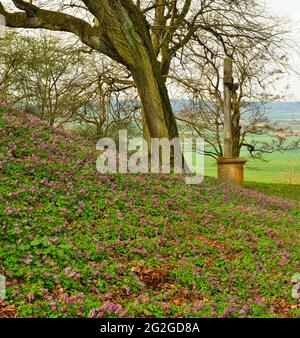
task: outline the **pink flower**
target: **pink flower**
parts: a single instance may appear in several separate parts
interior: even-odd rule
[[[10,208],[6,208],[5,211],[7,215],[9,215],[13,213],[13,210]]]
[[[85,209],[86,205],[83,201],[79,201],[78,204],[82,209]]]
[[[157,208],[158,206],[158,198],[155,194],[155,196],[153,196],[153,203],[152,204],[153,208]]]
[[[59,300],[62,301],[66,301],[67,297],[67,295],[68,294],[64,293],[60,295]]]
[[[66,186],[68,189],[72,189],[73,187],[72,183],[70,182],[68,182]]]
[[[51,310],[54,311],[57,309],[56,302],[52,302],[50,305]]]
[[[105,280],[106,279],[110,279],[111,277],[111,276],[107,271],[104,275]]]
[[[69,301],[68,299],[69,304],[73,304],[74,302],[77,298],[77,296],[70,296]]]
[[[27,294],[27,300],[30,302],[34,300],[35,298],[34,294],[35,293],[31,292]]]

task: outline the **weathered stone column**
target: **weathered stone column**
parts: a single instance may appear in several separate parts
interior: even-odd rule
[[[224,158],[233,158],[232,137],[232,123],[231,119],[232,103],[232,99],[233,77],[233,63],[232,58],[226,56],[224,60],[224,117]]]
[[[244,181],[244,167],[246,160],[236,157],[238,158],[233,158],[233,148],[232,111],[232,100],[234,92],[233,69],[233,61],[231,57],[226,56],[224,60],[224,158],[217,158],[218,178],[226,182],[235,184],[242,185]]]

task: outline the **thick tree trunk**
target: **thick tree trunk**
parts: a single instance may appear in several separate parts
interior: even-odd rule
[[[238,158],[240,155],[240,128],[238,125],[237,128],[233,128],[233,132],[232,147],[232,157],[234,158]]]
[[[158,69],[156,73],[151,71],[153,66],[157,68],[156,59],[150,68],[145,63],[141,64],[141,69],[137,73],[134,69],[132,72],[135,82],[142,104],[142,113],[143,135],[148,144],[149,156],[151,156],[151,138],[165,138],[169,139],[178,138],[179,136],[177,125],[172,109],[167,91],[165,82],[161,74],[157,72],[161,71]],[[174,149],[171,148],[170,160],[171,170],[174,170]],[[185,162],[183,155],[182,154],[182,166]],[[146,66],[143,72],[142,69],[146,65]],[[186,164],[184,168],[188,168]]]
[[[152,71],[153,67],[158,67],[155,63],[149,68],[146,63],[141,64],[138,71],[132,70],[132,74],[142,103],[142,113],[143,135],[148,144],[149,156],[151,156],[151,138],[165,138],[169,139],[178,138],[179,136],[178,130],[174,114],[173,113],[165,83],[162,76],[158,72],[156,73]],[[172,171],[174,167],[174,149],[171,147],[170,161]],[[184,159],[182,156],[182,163],[184,163]],[[163,161],[161,157],[159,161]]]
[[[127,0],[121,1],[118,0],[114,1],[98,1],[88,2],[90,8],[97,16],[98,21],[101,22],[101,31],[105,40],[116,53],[117,57],[131,72],[143,106],[144,120],[149,131],[145,131],[144,135],[148,135],[153,138],[159,138],[166,137],[170,139],[178,136],[178,132],[175,118],[171,106],[166,86],[160,66],[152,42],[147,22],[144,16],[132,2]]]
[[[151,138],[161,138],[165,137],[171,139],[179,136],[175,118],[172,109],[166,87],[165,83],[160,72],[159,66],[151,63],[141,63],[137,69],[132,69],[132,74],[142,103],[143,117],[144,137],[147,141]],[[155,71],[152,69],[157,67]]]

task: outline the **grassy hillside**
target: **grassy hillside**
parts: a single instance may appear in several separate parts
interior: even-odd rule
[[[275,195],[292,200],[295,200],[300,201],[300,185],[290,184],[271,184],[251,182],[246,182],[244,186],[261,192],[267,195]]]
[[[266,196],[256,191],[228,186],[208,177],[201,186],[187,186],[182,176],[145,175],[141,176],[107,176],[98,174],[95,169],[96,151],[86,141],[67,132],[47,127],[34,117],[2,109],[0,115],[0,273],[7,278],[7,295],[4,301],[0,301],[0,317],[128,317],[196,317],[297,317],[297,301],[291,297],[292,284],[291,278],[298,269],[299,247],[300,203],[272,196]]]

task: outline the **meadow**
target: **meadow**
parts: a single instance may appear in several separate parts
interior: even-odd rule
[[[292,150],[282,153],[277,152],[267,156],[265,161],[249,159],[245,167],[245,180],[250,182],[271,183],[294,184],[300,184],[300,150]],[[215,160],[206,156],[205,161],[205,176],[216,176],[216,172],[217,170]]]
[[[275,153],[267,156],[267,162],[250,159],[249,160],[245,167],[245,187],[253,188],[266,194],[271,195],[275,195],[294,200],[300,200],[300,150],[293,150],[282,153]],[[205,176],[216,177],[217,173],[216,163],[214,159],[207,157],[205,159]]]

